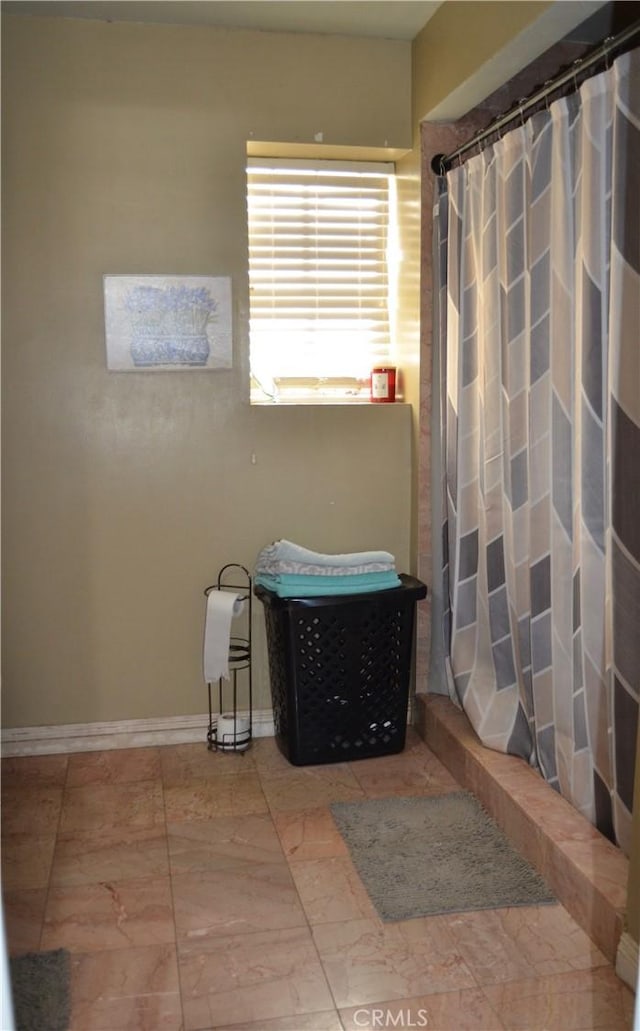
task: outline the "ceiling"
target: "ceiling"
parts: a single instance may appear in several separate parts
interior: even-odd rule
[[[86,18],[110,21],[126,21],[200,25],[268,31],[318,33],[411,41],[429,20],[441,4],[441,0],[311,0],[197,0],[2,0],[2,12],[26,15]]]

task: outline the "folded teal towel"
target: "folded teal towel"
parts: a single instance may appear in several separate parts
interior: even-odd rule
[[[365,586],[369,585],[373,587],[381,584],[385,586],[397,586],[398,578],[395,571],[379,571],[364,573],[340,575],[327,575],[283,573],[276,573],[264,570],[257,570],[256,575],[269,577],[272,581],[284,586],[301,587],[322,585],[326,587]]]
[[[343,595],[365,593],[391,589],[403,585],[396,573],[355,574],[351,576],[322,577],[314,576],[281,575],[277,577],[260,573],[255,576],[254,583],[266,588],[282,598]]]

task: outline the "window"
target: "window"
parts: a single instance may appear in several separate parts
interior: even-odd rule
[[[389,228],[393,175],[393,165],[252,158],[248,163],[249,269],[250,277],[250,343],[253,402],[368,399],[368,377],[374,365],[390,360],[389,301]]]

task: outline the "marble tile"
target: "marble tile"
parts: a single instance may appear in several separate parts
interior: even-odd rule
[[[445,695],[430,694],[418,696],[421,707],[421,729],[433,732],[434,745],[429,745],[438,756],[440,751],[436,746],[441,734],[445,732],[465,747],[472,750],[482,747],[477,736],[464,712]],[[428,744],[429,734],[424,737]]]
[[[425,742],[459,784],[467,784],[466,773],[466,755],[463,743],[452,734],[449,729],[434,720],[428,711],[425,715]]]
[[[526,785],[515,785],[513,775],[504,780],[503,785],[524,809],[533,823],[544,828],[544,833],[556,842],[581,842],[598,848],[598,842],[606,849],[617,852],[614,846],[607,842],[595,827],[567,801],[551,790],[540,777],[532,771],[533,781]],[[620,851],[620,860],[626,864],[626,860]]]
[[[503,831],[517,852],[532,864],[534,869],[546,880],[547,861],[549,845],[549,838],[544,832],[544,827],[539,824],[532,823],[526,810],[511,799],[508,794],[504,794],[497,811],[490,809],[497,824]],[[552,887],[547,879],[547,884]]]
[[[44,888],[48,885],[55,844],[55,834],[46,835],[15,834],[2,836],[1,862],[2,866],[2,883],[4,890],[17,889],[31,889]]]
[[[633,993],[620,981],[609,967],[599,967],[595,969],[554,975],[549,977],[484,986],[483,991],[509,1031],[574,1031],[578,1029],[590,1031],[626,1031],[631,1025],[633,1014]]]
[[[64,790],[60,787],[35,786],[13,787],[3,787],[1,815],[2,835],[19,834],[32,834],[36,836],[49,836],[57,832]]]
[[[67,772],[68,756],[64,754],[16,757],[3,757],[0,763],[0,772],[3,790],[12,787],[64,787]]]
[[[194,780],[243,775],[254,770],[253,752],[254,744],[246,751],[235,753],[209,750],[205,740],[201,743],[189,743],[172,746],[166,746],[159,749],[159,753],[163,782],[166,787],[184,784]]]
[[[253,742],[251,752],[255,766],[261,776],[276,776],[293,772],[299,768],[292,765],[280,750],[275,737],[263,737]]]
[[[296,767],[286,774],[275,776],[260,776],[265,796],[272,812],[303,809],[326,806],[335,801],[348,801],[366,797],[348,764],[329,764],[325,766]]]
[[[539,772],[535,769],[522,757],[506,753],[494,748],[482,745],[474,733],[476,747],[473,751],[474,756],[482,765],[491,770],[502,779],[514,778],[514,786],[520,778],[523,784],[530,783],[544,783]]]
[[[334,997],[338,1008],[355,1006],[475,986],[474,978],[458,952],[445,922],[439,916],[383,925],[378,921],[364,919],[331,924],[319,924],[313,928],[313,935]]]
[[[447,791],[451,791],[460,790],[461,786],[459,782],[454,778],[447,768],[433,752],[432,752],[424,746],[422,750],[416,749],[411,750],[411,758],[413,762],[419,764],[424,770],[430,779]]]
[[[183,1025],[175,945],[168,944],[133,948],[114,949],[99,952],[74,954],[71,958],[71,1022],[69,1031],[171,1031],[181,1031]]]
[[[496,759],[504,753],[483,745],[465,712],[458,708],[454,708],[453,712],[446,711],[445,719],[448,730],[464,743],[466,751],[476,755],[482,759],[486,759],[488,751],[492,759]]]
[[[628,862],[621,852],[612,846],[567,802],[550,789],[537,773],[516,757],[502,755],[480,746],[464,715],[446,697],[418,696],[419,726],[430,746],[460,778],[462,784],[479,798],[514,845],[540,872],[567,910],[604,953],[609,962],[615,963],[616,950],[622,929],[622,915],[625,910]]]
[[[268,930],[256,934],[210,935],[203,939],[179,945],[179,965],[182,993],[185,1031],[254,1022],[258,1021],[262,1028],[267,1020],[333,1010],[334,1004],[308,928],[302,927],[294,929]]]
[[[481,755],[468,753],[466,766],[467,788],[475,793],[490,786],[508,793],[513,800],[523,800],[531,798],[539,798],[540,788],[548,795],[549,789],[542,780],[539,774],[515,757],[491,752],[496,761],[488,762]],[[504,766],[499,760],[506,761]]]
[[[158,747],[144,748],[118,749],[73,754],[69,756],[68,768],[67,787],[75,787],[91,784],[117,784],[158,779],[160,775],[160,763]]]
[[[622,910],[626,907],[629,870],[629,862],[622,852],[597,833],[595,838],[563,840],[558,850],[574,866],[593,883],[599,893],[617,910]]]
[[[501,1031],[505,1028],[480,988],[469,988],[439,993],[340,1010],[340,1014],[345,1031],[379,1031],[383,1028],[423,1028],[429,1031]]]
[[[305,915],[299,900],[288,865],[284,862],[274,863],[245,863],[172,876],[175,922],[178,940],[196,939],[208,933],[224,935],[263,930],[302,926],[306,924]]]
[[[162,825],[148,828],[124,827],[93,831],[77,831],[58,836],[51,874],[52,885],[68,887],[112,880],[127,880],[168,876],[169,870],[166,836]]]
[[[188,781],[164,787],[164,799],[167,822],[178,822],[208,820],[224,816],[266,813],[269,810],[256,772],[250,771],[238,775]]]
[[[15,955],[39,950],[47,895],[47,889],[3,890],[3,902],[6,940],[9,953]]]
[[[348,849],[334,822],[330,809],[326,806],[305,810],[282,811],[274,813],[273,820],[286,857],[291,862],[302,860],[326,858],[348,854]]]
[[[597,885],[589,875],[569,859],[565,852],[568,843],[549,842],[544,875],[553,891],[573,917],[585,930],[603,952],[610,963],[615,964],[617,948],[622,930],[622,914],[599,890]],[[621,889],[627,888],[621,885]]]
[[[157,827],[164,824],[164,813],[162,787],[159,781],[154,780],[123,784],[94,784],[70,788],[65,791],[60,822],[60,832],[65,834],[75,831],[94,831],[115,828],[144,828]]]
[[[66,948],[75,952],[94,951],[138,945],[165,944],[175,942],[175,933],[169,877],[138,880],[103,882],[72,887],[51,887],[47,901],[42,937],[42,949]]]
[[[406,731],[405,746],[405,753],[407,753],[415,750],[427,752],[429,754],[433,755],[425,744],[422,738],[415,727],[409,724]]]
[[[425,742],[414,727],[408,727],[405,749],[399,756],[390,758],[397,758],[406,757],[421,764],[430,773],[435,776],[442,776],[446,779],[452,776],[435,753]],[[459,789],[460,785],[456,783]]]
[[[377,919],[376,911],[349,856],[342,856],[315,860],[297,861],[291,864],[291,869],[298,893],[310,924],[329,923],[337,921],[364,918]]]
[[[456,751],[453,730],[459,712],[444,718],[442,736],[464,760],[464,775],[476,782],[507,823],[507,833],[521,851],[540,846],[550,885],[568,896],[577,915],[607,947],[600,953],[562,906],[529,907],[441,916],[387,925],[378,920],[328,808],[332,801],[392,795],[459,789],[459,784],[411,727],[402,754],[327,766],[295,767],[282,756],[274,739],[257,739],[242,757],[211,753],[201,744],[3,760],[3,863],[7,936],[11,954],[62,945],[72,950],[73,1031],[115,1030],[335,1031],[384,1026],[405,1026],[425,1013],[427,1031],[515,1031],[519,1028],[613,1031],[631,1026],[632,997],[605,962],[615,957],[626,896],[626,860],[519,760],[486,750]],[[176,957],[176,923],[182,994]],[[432,720],[432,737],[441,732]],[[175,886],[175,916],[170,884]]]
[[[501,783],[495,779],[484,769],[480,768],[478,777],[472,779],[468,788],[484,807],[509,840],[512,846],[542,875],[545,869],[548,840],[541,826],[532,821],[524,806],[505,790]]]
[[[516,907],[505,909],[457,914],[444,917],[457,950],[480,984],[484,984],[540,976],[606,965],[606,958],[560,904],[532,907]]]
[[[216,819],[168,824],[168,841],[171,870],[173,874],[232,868],[247,864],[257,864],[284,862],[285,858],[278,835],[270,815],[249,814],[242,816],[221,817]]]
[[[430,754],[420,755],[410,753],[353,762],[351,768],[355,777],[368,798],[381,798],[399,795],[432,795],[460,789],[458,784],[437,759],[431,759]]]
[[[231,1025],[216,1025],[216,1031],[343,1031],[343,1025],[336,1010],[319,1013],[304,1014],[246,1023],[235,1023]]]

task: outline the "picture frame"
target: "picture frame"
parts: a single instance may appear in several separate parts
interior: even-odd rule
[[[105,329],[107,368],[114,371],[207,371],[232,368],[232,318],[230,277],[163,275],[110,275],[103,276]]]

